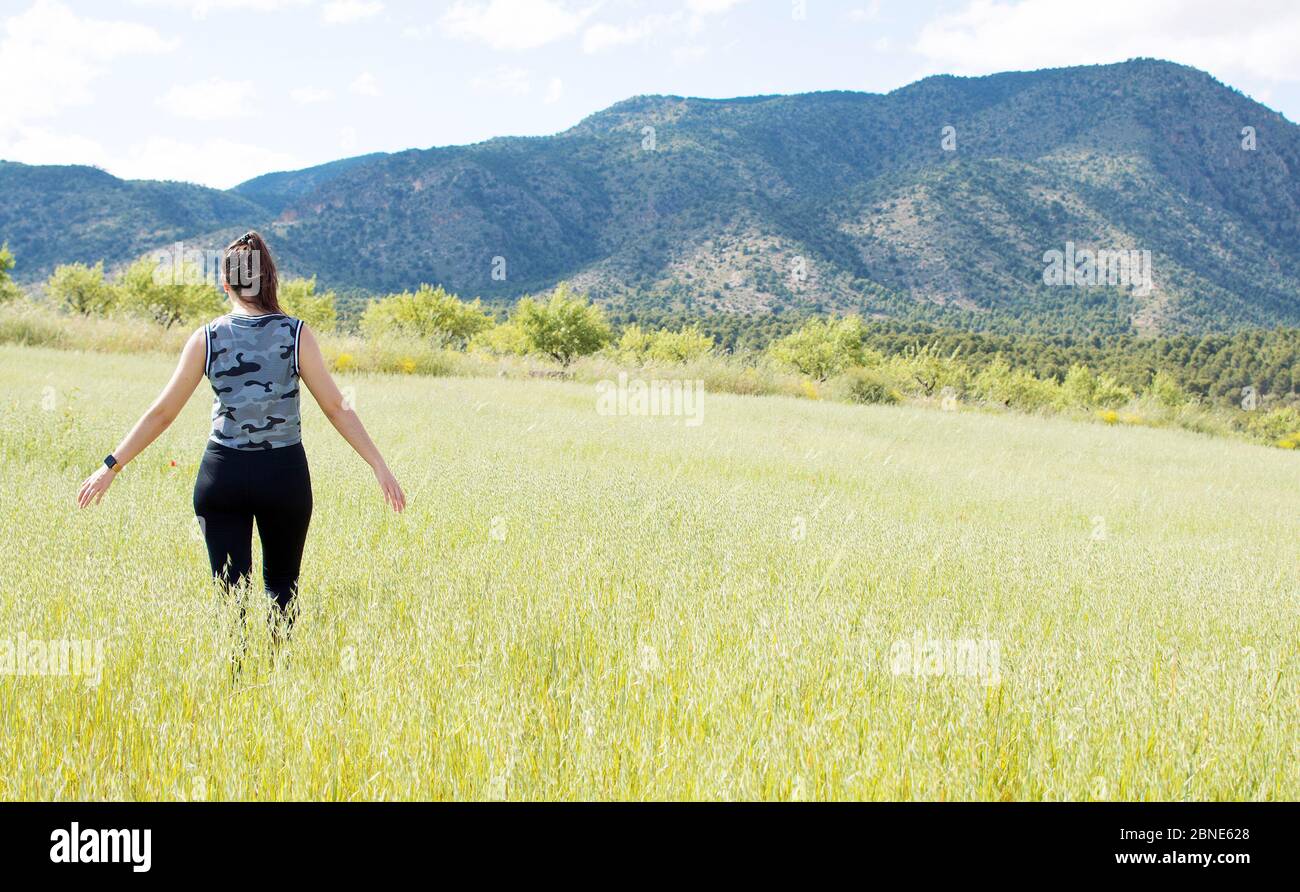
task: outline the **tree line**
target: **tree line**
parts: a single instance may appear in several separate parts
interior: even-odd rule
[[[885,403],[928,398],[1001,405],[1020,410],[1088,410],[1111,422],[1126,418],[1118,410],[1140,404],[1183,416],[1199,405],[1242,410],[1236,426],[1282,446],[1300,427],[1300,329],[1247,330],[1238,333],[1140,338],[1129,335],[1078,336],[972,332],[898,320],[795,314],[689,316],[658,313],[614,315],[562,282],[549,293],[524,298],[508,309],[485,306],[481,300],[466,301],[442,287],[425,284],[414,290],[368,298],[360,312],[339,312],[349,302],[313,279],[283,280],[279,297],[286,310],[323,333],[353,332],[376,344],[395,337],[424,341],[443,349],[550,358],[564,370],[578,358],[599,352],[620,363],[640,366],[688,364],[708,357],[742,365],[763,364],[804,377],[810,387],[851,401]],[[102,265],[71,264],[58,267],[45,284],[45,301],[80,315],[132,314],[166,327],[202,322],[225,312],[225,299],[211,283],[194,277],[160,281],[153,260],[141,259],[109,281]],[[8,276],[16,261],[6,247],[0,247],[0,303],[24,296]],[[730,349],[724,342],[741,330],[759,334]],[[733,334],[720,340],[719,329]]]

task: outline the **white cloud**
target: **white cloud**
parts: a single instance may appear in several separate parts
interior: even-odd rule
[[[687,32],[693,37],[699,36],[707,27],[709,18],[723,15],[748,0],[687,0],[687,10],[690,14],[687,24]]]
[[[880,10],[880,4],[879,0],[874,0],[866,6],[850,9],[847,13],[847,18],[851,21],[857,23],[861,23],[873,21],[878,18]]]
[[[488,0],[484,2],[458,1],[440,18],[439,25],[445,35],[458,39],[482,43],[496,50],[521,50],[535,48],[576,33],[585,21],[595,11],[595,6],[582,10],[572,9],[554,0]]]
[[[475,76],[471,81],[471,87],[478,93],[499,95],[518,96],[528,95],[532,90],[532,75],[528,70],[516,67],[500,66],[486,76]]]
[[[175,85],[157,101],[159,105],[177,116],[204,121],[224,120],[251,116],[254,111],[256,88],[252,81],[229,81],[218,78],[210,78],[204,81],[188,85]]]
[[[690,12],[699,15],[712,15],[724,13],[746,1],[747,0],[688,0],[687,7]]]
[[[672,57],[674,64],[678,66],[684,66],[707,57],[710,53],[710,47],[706,45],[692,44],[679,47],[673,50]]]
[[[75,135],[61,134],[38,128],[19,127],[16,139],[0,139],[0,157],[35,164],[76,164],[95,165],[118,177],[129,179],[167,179],[199,183],[219,188],[228,188],[267,171],[299,168],[303,166],[298,156],[220,138],[194,143],[158,137],[130,146],[122,155],[115,155],[95,140]]]
[[[0,158],[35,164],[102,164],[104,155],[103,145],[93,139],[71,134],[60,134],[38,127],[26,125],[18,125],[10,130],[8,135],[0,133]]]
[[[401,33],[404,38],[416,40],[427,40],[433,36],[434,29],[432,25],[425,24],[417,26],[406,26]]]
[[[588,53],[596,53],[626,45],[644,42],[680,21],[682,17],[679,12],[669,15],[651,15],[621,26],[604,23],[599,23],[587,28],[583,35],[583,50]]]
[[[305,86],[292,89],[288,92],[291,101],[301,105],[314,104],[324,102],[333,98],[333,93],[327,89]]]
[[[562,79],[555,77],[548,82],[545,94],[542,101],[547,105],[556,103],[562,98],[564,90],[564,85]]]
[[[285,9],[310,5],[315,0],[132,0],[134,5],[146,7],[178,9],[189,12],[194,19],[205,19],[212,11],[225,12],[240,10],[252,10],[263,13],[267,13]]]
[[[366,20],[377,16],[384,8],[384,4],[375,0],[332,0],[324,5],[321,11],[321,20],[327,24],[350,24]]]
[[[372,97],[380,96],[382,92],[377,79],[373,74],[367,71],[360,74],[352,81],[349,87],[349,91],[356,95]]]
[[[91,85],[105,73],[109,63],[118,58],[135,55],[167,53],[178,45],[150,27],[138,24],[80,17],[63,4],[52,0],[39,0],[28,9],[3,21],[4,37],[0,41],[0,84],[5,84],[5,95],[0,104],[0,132],[36,118],[53,116],[66,107],[89,104],[94,98]]]
[[[201,183],[219,188],[227,188],[268,171],[293,169],[303,166],[298,156],[216,137],[196,144],[163,137],[155,137],[130,147],[125,155],[115,160],[111,159],[102,165],[110,172],[120,177],[136,179],[170,179]]]
[[[1074,5],[1046,0],[971,0],[963,10],[935,19],[924,26],[913,48],[929,61],[933,70],[972,75],[1012,69],[1026,69],[1119,61],[1136,56],[1152,56],[1199,67],[1223,79],[1242,75],[1270,81],[1300,80],[1300,68],[1295,64],[1296,47],[1300,45],[1300,5],[1291,0],[1252,0],[1232,5],[1214,0],[1091,0],[1083,13]]]

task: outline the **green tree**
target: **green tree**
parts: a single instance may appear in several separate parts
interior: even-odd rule
[[[1117,408],[1126,404],[1133,398],[1133,392],[1119,382],[1111,375],[1103,374],[1098,377],[1094,400],[1096,405],[1105,408]]]
[[[316,276],[309,279],[302,278],[285,280],[279,284],[278,299],[285,311],[290,315],[302,320],[318,332],[333,332],[337,326],[338,316],[336,303],[337,297],[334,291],[316,292]]]
[[[11,281],[10,272],[15,267],[15,260],[13,255],[9,250],[6,242],[0,246],[0,303],[8,302],[22,296],[22,290]]]
[[[77,263],[58,266],[47,280],[47,291],[52,299],[71,311],[84,315],[103,314],[113,307],[116,297],[113,287],[105,281],[102,261],[93,266]],[[154,264],[149,261],[149,269],[153,269]]]
[[[985,401],[1027,411],[1031,411],[1060,403],[1061,397],[1059,387],[1054,380],[1041,380],[1025,369],[1011,367],[1005,358],[999,354],[975,378],[973,385],[974,392]]]
[[[1254,413],[1248,423],[1248,429],[1257,436],[1263,439],[1276,442],[1281,445],[1280,441],[1295,435],[1300,439],[1300,408],[1293,406],[1274,408],[1266,413]],[[1288,445],[1283,448],[1294,448]]]
[[[638,325],[632,324],[624,329],[615,349],[615,353],[622,361],[640,363],[651,361],[667,363],[678,363],[690,361],[706,354],[714,348],[714,339],[702,333],[695,325],[676,331],[671,331],[665,328],[652,332],[644,330]]]
[[[129,313],[155,322],[168,328],[179,323],[196,323],[220,315],[224,308],[224,302],[214,283],[206,278],[197,267],[187,266],[179,276],[160,275],[157,261],[144,257],[132,264],[121,276],[115,288],[117,306]]]
[[[545,354],[566,366],[576,357],[593,353],[611,340],[611,331],[602,309],[590,303],[586,296],[571,294],[567,283],[560,283],[546,303],[529,298],[519,301],[513,319],[524,332],[530,351]]]
[[[370,302],[360,320],[361,331],[367,337],[382,338],[388,335],[399,334],[433,339],[445,343],[465,344],[476,335],[492,327],[494,318],[484,311],[479,300],[467,303],[447,292],[440,286],[436,288],[425,284],[416,291],[390,295]]]
[[[1080,363],[1075,363],[1069,368],[1062,385],[1062,398],[1065,405],[1086,408],[1096,405],[1096,401],[1098,386],[1098,380],[1088,367]]]
[[[640,325],[633,323],[624,328],[617,343],[614,348],[614,352],[621,361],[631,363],[640,363],[645,361],[653,340],[653,333],[644,329]]]
[[[863,365],[868,357],[865,345],[866,330],[861,319],[855,315],[841,318],[812,318],[796,331],[772,343],[769,349],[772,356],[777,361],[819,381],[823,381],[851,367]]]
[[[1147,389],[1147,394],[1159,404],[1168,408],[1177,408],[1188,402],[1188,396],[1169,373],[1162,370],[1155,373]]]
[[[487,329],[475,336],[471,343],[472,347],[486,350],[492,353],[507,355],[526,355],[529,351],[528,338],[516,322],[506,322]]]

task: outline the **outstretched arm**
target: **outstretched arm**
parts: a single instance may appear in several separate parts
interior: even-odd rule
[[[346,400],[329,373],[317,342],[311,330],[304,324],[299,335],[298,357],[299,373],[327,418],[350,445],[372,468],[386,500],[397,513],[405,508],[404,493],[368,434],[359,417]]]
[[[198,329],[187,341],[173,375],[159,396],[112,453],[118,463],[115,469],[101,467],[83,482],[76,497],[80,508],[99,502],[115,478],[118,471],[151,444],[177,417],[203,376],[206,350],[204,329]]]

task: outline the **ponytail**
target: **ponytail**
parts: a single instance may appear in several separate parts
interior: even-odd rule
[[[223,277],[230,290],[243,301],[254,306],[265,313],[284,313],[278,302],[278,279],[276,267],[270,251],[261,235],[251,230],[226,247],[223,263]]]

